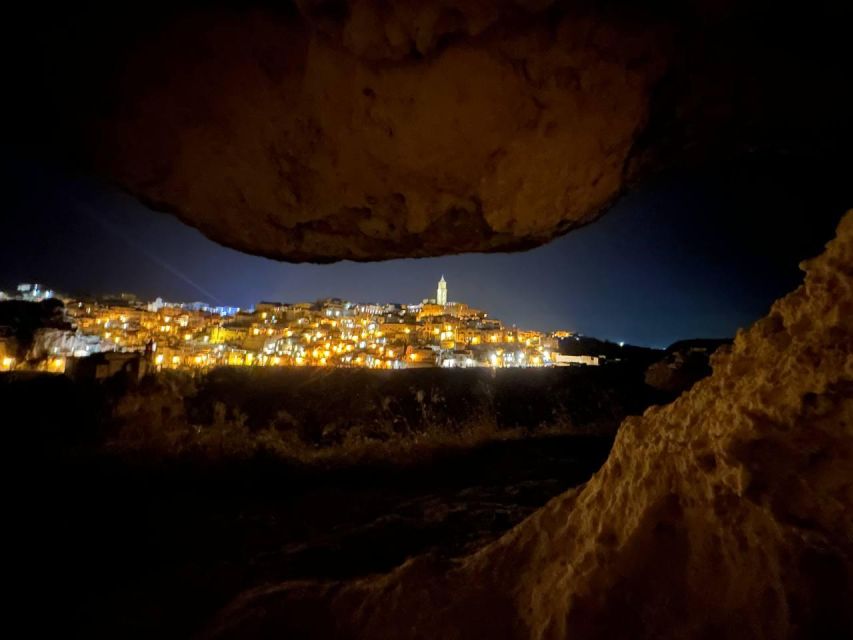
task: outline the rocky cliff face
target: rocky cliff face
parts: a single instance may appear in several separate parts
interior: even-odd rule
[[[853,628],[853,473],[853,214],[848,212],[824,255],[805,263],[805,284],[773,306],[769,315],[738,335],[732,348],[713,357],[713,373],[672,404],[624,421],[608,461],[586,486],[558,497],[497,542],[466,559],[450,563],[428,558],[414,559],[388,575],[335,585],[289,584],[247,593],[224,612],[211,634],[216,637],[267,637],[275,633],[296,637],[411,638],[523,638],[846,637]]]

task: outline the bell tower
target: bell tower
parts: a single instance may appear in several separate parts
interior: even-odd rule
[[[446,306],[447,302],[447,284],[445,280],[443,274],[438,284],[436,299],[436,304],[443,306]]]

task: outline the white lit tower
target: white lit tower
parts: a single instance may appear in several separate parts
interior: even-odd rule
[[[446,306],[447,302],[447,284],[445,280],[443,274],[438,284],[436,299],[436,304],[443,306]]]

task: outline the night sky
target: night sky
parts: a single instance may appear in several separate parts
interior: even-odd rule
[[[747,157],[724,166],[698,167],[663,176],[626,196],[601,220],[538,249],[516,254],[479,254],[361,264],[346,262],[329,265],[293,265],[247,255],[222,247],[171,216],[150,211],[131,198],[92,179],[76,176],[6,153],[2,163],[5,196],[0,271],[0,288],[7,290],[22,281],[37,281],[69,294],[132,292],[146,299],[197,300],[248,307],[259,300],[306,301],[335,296],[355,301],[414,302],[434,295],[436,282],[443,273],[449,284],[449,298],[484,310],[510,324],[541,330],[567,329],[607,339],[660,347],[682,338],[730,336],[764,314],[772,302],[802,281],[797,262],[816,253],[829,240],[844,209],[853,206],[848,181],[809,164],[792,165],[783,157]],[[821,185],[834,185],[847,191],[828,191]]]

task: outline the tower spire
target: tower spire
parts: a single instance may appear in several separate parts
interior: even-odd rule
[[[438,283],[437,293],[436,298],[436,304],[443,306],[446,306],[447,302],[447,284],[443,274],[442,274],[441,278]]]

